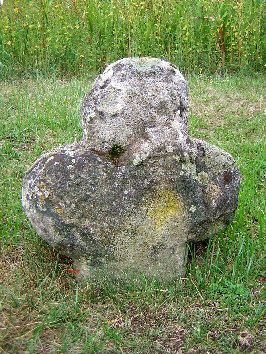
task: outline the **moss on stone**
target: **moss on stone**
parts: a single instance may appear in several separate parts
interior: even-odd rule
[[[108,152],[105,156],[108,158],[113,159],[113,160],[118,159],[125,153],[126,149],[123,147],[119,145],[115,144],[111,149],[110,148]]]

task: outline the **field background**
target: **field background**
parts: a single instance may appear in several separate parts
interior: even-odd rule
[[[60,75],[69,76],[102,70],[107,64],[123,57],[132,56],[152,56],[166,59],[177,65],[184,72],[205,72],[209,73],[245,70],[262,70],[265,63],[265,27],[263,21],[264,9],[262,0],[139,0],[35,0],[5,0],[0,9],[0,60],[1,78],[24,74],[44,74],[53,73]]]
[[[144,1],[118,0],[59,1],[43,0],[5,0],[0,9],[0,277],[0,353],[243,353],[265,353],[266,349],[264,334],[265,322],[265,111],[266,84],[263,59],[265,36],[263,29],[263,1],[256,0],[192,1],[148,0]],[[134,55],[158,57],[169,60],[178,66],[185,75],[190,88],[190,108],[189,129],[190,135],[201,138],[230,152],[238,163],[241,173],[239,204],[234,221],[224,230],[207,242],[189,245],[190,253],[185,276],[167,284],[155,279],[149,280],[142,276],[115,282],[108,279],[78,284],[74,276],[66,271],[72,267],[71,260],[59,255],[35,234],[21,207],[21,184],[26,171],[42,152],[82,139],[79,108],[82,100],[92,85],[92,80],[108,63],[120,58]]]

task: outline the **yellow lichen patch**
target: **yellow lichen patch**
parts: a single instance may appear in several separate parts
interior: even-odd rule
[[[154,223],[155,227],[155,231],[158,231],[168,223],[171,218],[178,215],[180,208],[181,204],[178,197],[171,191],[166,189],[157,191],[155,197],[148,201],[147,210],[147,215]]]
[[[42,182],[37,185],[38,189],[45,189],[46,188],[46,184]]]
[[[65,208],[63,207],[61,208],[57,208],[56,211],[59,215]]]
[[[46,189],[46,184],[44,183],[39,183],[37,186],[37,191],[33,194],[38,197],[39,201],[43,201],[49,196],[49,192]]]

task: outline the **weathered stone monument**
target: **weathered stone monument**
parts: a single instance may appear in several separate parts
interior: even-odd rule
[[[111,64],[95,81],[93,87],[84,100],[81,107],[83,139],[78,143],[60,147],[42,155],[29,170],[24,179],[22,191],[22,202],[25,212],[37,233],[53,247],[63,254],[73,258],[75,266],[85,276],[103,273],[113,276],[122,276],[126,273],[143,273],[149,276],[156,274],[163,279],[170,280],[183,273],[186,260],[186,242],[204,240],[225,227],[233,218],[237,205],[240,180],[238,166],[230,154],[204,141],[190,137],[188,133],[188,88],[185,79],[176,67],[165,61],[152,58],[126,58]]]

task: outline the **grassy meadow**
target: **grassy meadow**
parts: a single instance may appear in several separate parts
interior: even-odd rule
[[[265,327],[265,160],[265,138],[266,90],[264,70],[265,36],[263,25],[263,0],[257,0],[66,0],[3,0],[0,6],[0,272],[0,353],[249,353],[266,353],[266,346],[262,331]],[[167,60],[177,65],[187,78],[190,89],[190,134],[214,144],[230,152],[237,161],[241,172],[241,185],[238,208],[233,222],[224,230],[207,242],[189,245],[189,258],[185,276],[170,283],[164,283],[155,278],[151,280],[141,276],[123,281],[90,280],[85,284],[77,284],[75,276],[66,271],[72,267],[71,260],[58,254],[35,234],[21,207],[21,185],[26,171],[44,151],[82,139],[79,108],[82,100],[90,88],[94,77],[110,62],[129,56],[152,56]]]
[[[109,63],[123,57],[132,56],[152,56],[168,60],[175,64],[184,72],[213,73],[231,71],[257,71],[265,68],[265,29],[263,25],[264,8],[262,0],[139,0],[35,0],[3,0],[3,4],[0,8],[0,80],[15,76],[53,73],[58,76],[82,75],[90,71],[98,72]]]
[[[90,281],[83,285],[76,283],[75,276],[66,272],[71,266],[71,260],[57,254],[35,234],[21,207],[20,194],[23,176],[36,158],[43,152],[57,146],[81,139],[79,105],[92,84],[90,78],[68,80],[55,78],[20,79],[0,83],[0,104],[1,114],[0,127],[1,191],[0,210],[1,214],[0,235],[0,352],[7,353],[230,353],[248,352],[261,353],[265,351],[263,329],[265,324],[264,309],[265,294],[264,290],[265,270],[264,254],[265,172],[265,77],[259,73],[252,76],[187,75],[190,88],[190,135],[202,138],[230,152],[238,162],[241,172],[241,187],[238,207],[234,221],[222,232],[207,242],[190,246],[190,255],[185,277],[166,284],[157,279],[149,280],[142,276],[122,282],[102,281]]]

